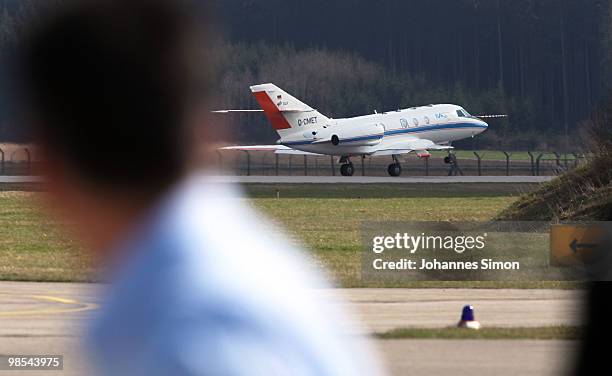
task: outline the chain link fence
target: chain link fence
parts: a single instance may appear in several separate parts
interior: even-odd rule
[[[454,152],[456,164],[445,164],[446,153],[434,153],[428,158],[419,158],[412,154],[400,158],[403,176],[442,176],[452,174],[458,175],[499,176],[525,175],[538,176],[554,176],[585,163],[587,157],[583,154],[575,153],[540,152],[472,151],[459,151]],[[217,161],[219,170],[224,174],[231,175],[304,176],[327,176],[340,175],[338,157],[307,155],[298,155],[276,154],[270,151],[217,151]],[[37,175],[41,173],[43,162],[35,158],[30,147],[8,148],[0,146],[0,175]],[[391,157],[357,157],[350,158],[355,168],[355,175],[372,176],[387,176],[387,167],[392,161]]]
[[[586,160],[585,154],[548,152],[456,151],[456,165],[445,163],[446,154],[433,152],[430,158],[419,158],[411,154],[401,158],[402,176],[442,176],[446,175],[511,176],[554,176],[583,164]],[[306,155],[289,155],[263,151],[218,151],[218,166],[221,173],[229,175],[300,176],[327,176],[340,175],[338,157]],[[357,157],[350,158],[355,168],[355,175],[372,176],[387,176],[387,167],[392,161],[391,157]]]

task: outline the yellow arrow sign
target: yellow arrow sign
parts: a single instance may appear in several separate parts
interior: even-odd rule
[[[550,261],[551,265],[560,266],[566,266],[575,265],[578,263],[587,263],[594,258],[596,253],[601,245],[604,244],[607,234],[605,226],[596,224],[573,224],[569,225],[563,224],[552,225],[550,231]]]

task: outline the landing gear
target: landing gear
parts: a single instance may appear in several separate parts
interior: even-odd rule
[[[393,177],[397,177],[401,175],[401,166],[398,159],[396,155],[392,155],[393,161],[393,163],[388,166],[388,174]]]
[[[353,176],[355,170],[349,156],[341,156],[340,160],[338,161],[342,164],[341,165],[340,171],[342,176]]]
[[[354,172],[354,167],[352,163],[350,162],[349,162],[341,165],[340,171],[342,176],[353,176]]]
[[[388,166],[388,174],[393,177],[396,177],[401,175],[401,165],[398,163],[393,163]]]

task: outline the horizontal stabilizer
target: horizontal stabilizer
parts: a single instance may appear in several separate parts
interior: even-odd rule
[[[284,149],[280,149],[275,151],[276,154],[291,155],[305,155],[320,156],[324,154],[321,154],[309,152],[293,149],[287,149],[289,150]]]
[[[219,148],[219,150],[229,150],[246,151],[244,152],[253,151],[273,151],[277,154],[302,155],[322,155],[320,154],[314,153],[293,149],[283,145],[250,145],[246,146],[230,146]]]
[[[275,151],[281,149],[291,149],[283,145],[253,145],[241,146],[235,145],[237,146],[228,146],[219,148],[219,150],[231,150],[254,151]]]
[[[226,110],[214,110],[210,112],[219,114],[234,113],[238,113],[245,112],[243,113],[256,112],[263,112],[263,110],[261,109],[230,109]]]

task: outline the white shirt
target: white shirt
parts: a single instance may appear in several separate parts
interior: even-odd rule
[[[115,272],[110,293],[93,327],[90,343],[98,372],[105,375],[373,375],[380,374],[371,355],[361,347],[363,339],[342,335],[340,326],[344,316],[314,296],[313,288],[327,287],[295,248],[279,234],[279,230],[251,208],[227,186],[209,183],[202,177],[189,180],[170,195],[120,250],[119,254],[129,255]]]

